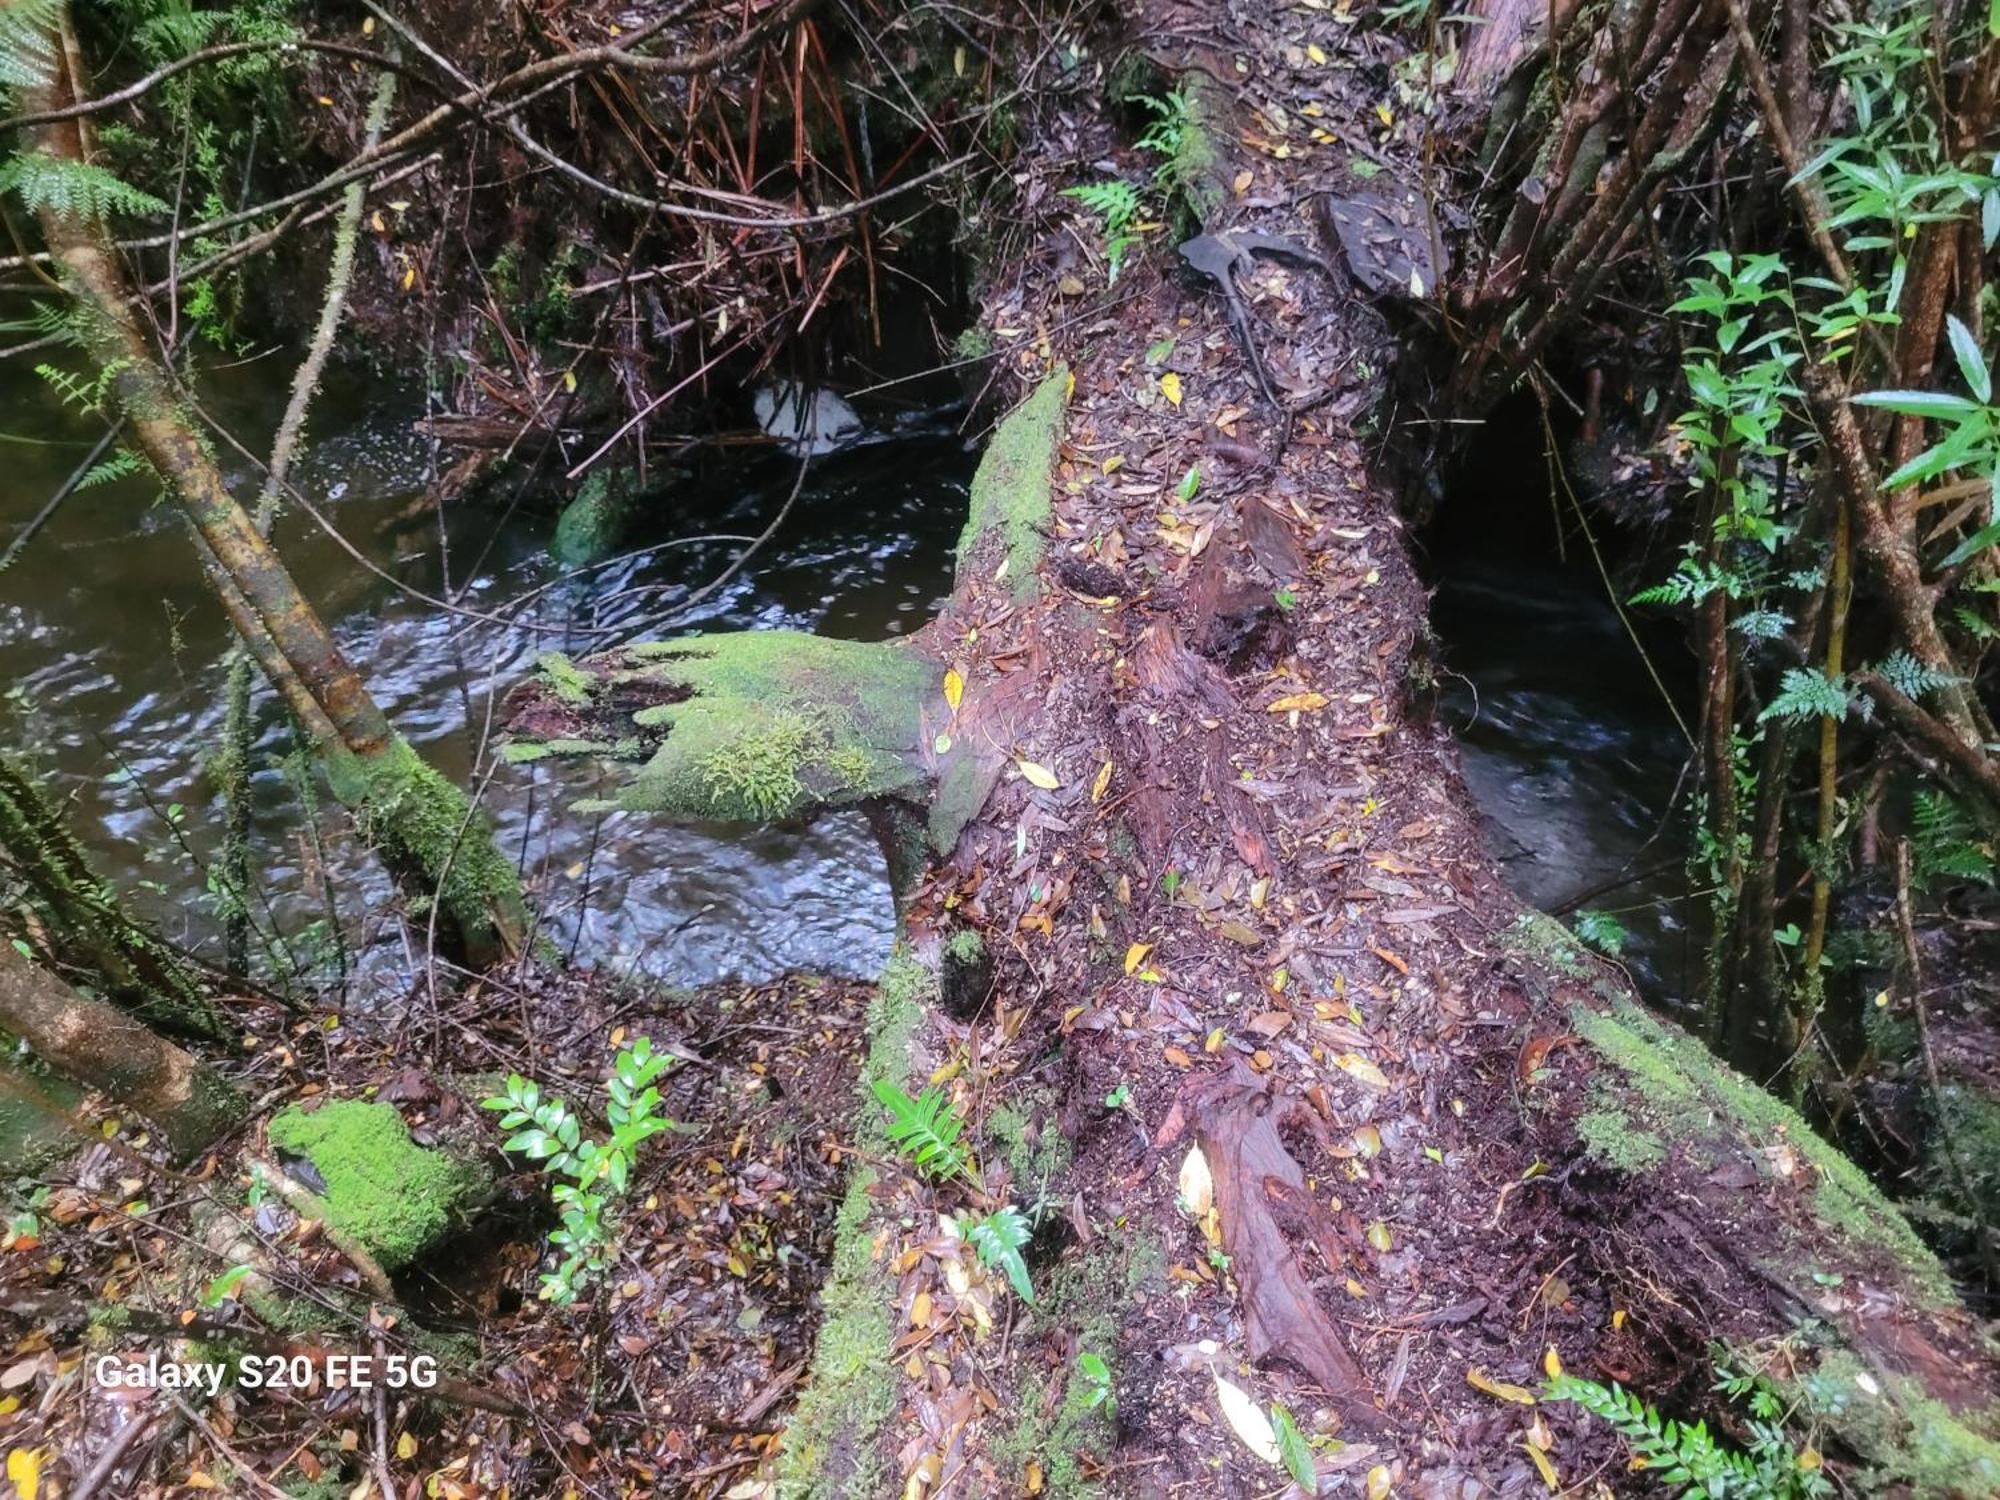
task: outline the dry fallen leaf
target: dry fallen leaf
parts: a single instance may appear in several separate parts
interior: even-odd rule
[[[45,1451],[39,1448],[17,1448],[9,1452],[6,1465],[7,1477],[14,1487],[20,1500],[36,1500],[40,1485],[40,1475]]]
[[[1109,786],[1113,767],[1112,762],[1107,760],[1100,769],[1092,784],[1091,799],[1093,804],[1101,802]]]
[[[1475,1367],[1467,1370],[1467,1382],[1478,1390],[1506,1401],[1529,1406],[1535,1405],[1536,1399],[1532,1391],[1517,1384],[1496,1380]]]
[[[1308,691],[1285,696],[1267,706],[1267,712],[1274,713],[1317,710],[1325,706],[1329,701],[1325,695],[1316,691]]]
[[[1236,1435],[1251,1452],[1275,1468],[1283,1465],[1275,1431],[1269,1418],[1259,1405],[1243,1390],[1216,1374],[1215,1381],[1217,1398],[1225,1418]]]
[[[1389,1080],[1379,1067],[1370,1060],[1352,1052],[1338,1054],[1333,1060],[1336,1065],[1356,1079],[1372,1087],[1386,1090],[1391,1086]]]
[[[1214,1204],[1214,1184],[1209,1166],[1199,1144],[1191,1147],[1179,1170],[1178,1186],[1180,1199],[1190,1213],[1197,1218],[1205,1217]]]
[[[1158,384],[1160,390],[1175,408],[1179,408],[1183,399],[1183,389],[1180,377],[1177,373],[1168,372],[1159,377]]]
[[[964,685],[963,676],[955,669],[947,669],[943,679],[943,692],[949,708],[955,713],[959,708],[963,697]]]
[[[1124,973],[1129,976],[1134,974],[1153,949],[1154,944],[1134,942],[1128,949],[1124,959]]]
[[[1016,759],[1016,765],[1022,777],[1036,787],[1047,790],[1055,790],[1061,785],[1060,780],[1048,767],[1025,759]]]

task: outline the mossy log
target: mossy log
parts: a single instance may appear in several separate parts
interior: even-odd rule
[[[37,920],[36,936],[60,969],[89,977],[84,981],[145,1021],[179,1034],[219,1039],[233,1035],[233,1028],[213,1003],[192,964],[129,915],[113,889],[92,870],[82,848],[25,765],[0,754],[0,869],[20,885],[19,897]]]
[[[1568,1160],[1569,1188],[1588,1198],[1601,1223],[1585,1253],[1618,1263],[1639,1243],[1654,1275],[1718,1303],[1753,1298],[1786,1311],[1796,1327],[1779,1338],[1691,1328],[1695,1337],[1713,1338],[1737,1368],[1760,1372],[1830,1424],[1830,1435],[1868,1479],[1865,1492],[1950,1497],[2000,1494],[2000,1408],[1991,1381],[2000,1350],[1960,1301],[1951,1277],[1898,1209],[1848,1157],[1817,1134],[1798,1112],[1724,1063],[1691,1037],[1641,1007],[1621,981],[1551,919],[1530,913],[1505,936],[1511,967],[1536,1004],[1529,1041],[1538,1063],[1525,1085],[1530,1101],[1547,1109],[1552,1159]],[[1536,1044],[1574,1038],[1575,1050]]]
[[[589,757],[633,763],[629,780],[588,808],[658,813],[689,820],[743,823],[782,821],[848,805],[870,809],[896,872],[913,873],[925,849],[943,854],[977,812],[1012,751],[1012,726],[1026,706],[1004,678],[984,692],[968,692],[952,665],[953,648],[963,631],[955,607],[908,639],[862,644],[784,630],[725,633],[642,643],[576,661],[551,653],[511,705],[509,758]],[[968,520],[957,546],[958,600],[987,587],[1021,601],[1036,591],[1050,513],[1050,486],[1068,383],[1067,371],[1056,371],[1000,423],[974,477]]]
[[[266,1130],[271,1145],[284,1155],[309,1161],[315,1179],[304,1198],[340,1244],[353,1245],[390,1273],[409,1265],[444,1238],[460,1221],[468,1204],[488,1185],[489,1177],[481,1168],[446,1151],[417,1145],[398,1111],[388,1103],[334,1099],[311,1109],[293,1105],[272,1118]]]

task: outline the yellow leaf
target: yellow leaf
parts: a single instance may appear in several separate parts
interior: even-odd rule
[[[1345,1052],[1336,1056],[1333,1060],[1337,1066],[1358,1080],[1372,1087],[1386,1089],[1390,1087],[1390,1081],[1378,1066],[1370,1060],[1352,1052]]]
[[[1160,391],[1174,407],[1179,408],[1183,400],[1183,386],[1179,375],[1174,372],[1167,372],[1159,377],[1158,383]]]
[[[1324,707],[1329,701],[1326,696],[1316,691],[1309,691],[1286,696],[1268,705],[1267,712],[1276,713],[1299,711],[1312,711]]]
[[[1378,1464],[1370,1469],[1366,1478],[1366,1492],[1367,1500],[1384,1500],[1393,1491],[1393,1478],[1388,1466]]]
[[[1545,1372],[1551,1379],[1559,1377],[1563,1374],[1563,1366],[1556,1348],[1552,1344],[1547,1347],[1543,1361]]]
[[[1467,1380],[1474,1388],[1503,1400],[1532,1407],[1536,1400],[1534,1394],[1525,1387],[1491,1378],[1475,1366],[1467,1371]]]
[[[1614,1309],[1612,1320],[1612,1328],[1614,1332],[1621,1331],[1625,1323],[1627,1316],[1626,1309]]]
[[[14,1486],[20,1500],[36,1500],[39,1489],[41,1469],[45,1452],[39,1448],[28,1449],[20,1448],[9,1452],[6,1469],[8,1479]]]
[[[1306,49],[1307,56],[1316,65],[1324,66],[1328,59],[1323,49],[1316,44],[1309,44]]]
[[[1135,973],[1153,948],[1154,944],[1134,942],[1129,947],[1124,960],[1124,973],[1129,976]]]
[[[1016,765],[1022,777],[1036,787],[1047,790],[1057,789],[1061,784],[1059,778],[1047,767],[1035,762],[1023,759],[1016,759]]]
[[[1113,765],[1108,759],[1101,768],[1093,782],[1091,793],[1091,800],[1093,804],[1101,802],[1108,788],[1112,773]]]
[[[412,1433],[405,1431],[399,1436],[396,1447],[396,1454],[399,1459],[406,1461],[414,1457],[418,1450],[418,1442]]]
[[[413,287],[416,277],[416,272],[414,264],[405,270],[400,286],[403,291],[408,291]]]
[[[1393,1248],[1393,1235],[1385,1222],[1378,1220],[1368,1226],[1365,1235],[1368,1243],[1380,1253],[1386,1254]]]
[[[1561,1482],[1558,1472],[1550,1459],[1542,1450],[1531,1443],[1524,1443],[1523,1446],[1537,1469],[1548,1490],[1553,1494],[1561,1490]]]
[[[958,710],[963,697],[964,685],[963,676],[953,667],[945,672],[943,682],[943,692],[948,705],[954,713]]]

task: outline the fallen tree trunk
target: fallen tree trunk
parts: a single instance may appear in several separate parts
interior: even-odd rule
[[[353,815],[358,830],[404,888],[419,914],[440,909],[446,931],[475,965],[518,953],[526,928],[525,908],[515,870],[494,845],[485,822],[460,791],[428,765],[395,729],[242,505],[230,493],[164,361],[136,319],[134,297],[102,218],[89,214],[74,193],[43,193],[39,216],[48,248],[79,307],[82,339],[128,425],[134,447],[158,475],[197,537],[208,573],[238,633],[314,740],[334,793]],[[67,7],[61,7],[52,26],[57,45],[42,83],[23,92],[32,112],[63,111],[89,96]],[[31,132],[46,171],[96,174],[88,117],[48,119]]]
[[[207,1066],[115,1007],[75,992],[6,942],[0,942],[0,1029],[25,1043],[44,1063],[86,1087],[97,1089],[158,1127],[177,1159],[192,1157],[234,1125],[244,1115],[244,1101]]]
[[[996,289],[995,325],[1035,330],[1000,356],[1034,395],[1002,424],[979,475],[952,598],[910,643],[852,647],[791,636],[694,637],[549,669],[515,704],[522,756],[619,753],[640,766],[615,805],[692,816],[788,816],[864,801],[899,829],[906,946],[883,979],[857,1149],[812,1376],[776,1470],[784,1496],[1268,1493],[1284,1478],[1241,1410],[1279,1404],[1317,1439],[1319,1471],[1368,1470],[1366,1490],[1453,1496],[1541,1487],[1523,1444],[1574,1484],[1621,1462],[1566,1408],[1530,1390],[1554,1366],[1629,1386],[1676,1415],[1712,1414],[1712,1345],[1782,1390],[1863,1491],[1974,1496],[2000,1484],[1993,1353],[1933,1257],[1878,1190],[1788,1108],[1635,1004],[1628,989],[1550,922],[1523,914],[1492,875],[1450,743],[1404,707],[1426,596],[1410,567],[1393,498],[1370,475],[1352,401],[1262,468],[1239,457],[1265,416],[1221,306],[1141,265],[1127,270],[1116,317],[1067,316],[1053,271]],[[1305,389],[1386,350],[1382,326],[1358,299],[1274,269],[1259,284],[1273,364]],[[1292,151],[1243,157],[1227,225],[1310,240],[1309,201],[1335,170]],[[875,1085],[949,1093],[978,1168],[936,1179],[897,1164]],[[995,1276],[966,1227],[1010,1206],[1035,1225],[1035,1297],[994,1345]],[[1283,76],[1286,38],[1248,28],[1246,77]],[[774,794],[760,804],[742,779],[775,742]],[[943,982],[977,956],[981,984]],[[1697,50],[1662,31],[1659,55]]]

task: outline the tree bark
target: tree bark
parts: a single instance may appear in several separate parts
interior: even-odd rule
[[[45,1063],[79,1083],[98,1090],[154,1123],[180,1160],[193,1156],[230,1128],[245,1112],[241,1097],[207,1066],[114,1006],[83,996],[29,960],[10,943],[0,942],[0,1028],[25,1042]]]

